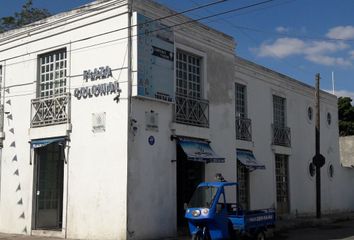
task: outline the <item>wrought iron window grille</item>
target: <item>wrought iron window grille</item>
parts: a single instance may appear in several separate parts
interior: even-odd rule
[[[176,94],[175,101],[175,122],[179,123],[197,126],[200,127],[209,127],[209,104],[208,100],[194,98],[180,94]]]
[[[280,125],[276,124],[272,124],[272,144],[281,146],[290,147],[291,145],[291,131],[289,127],[287,127]]]
[[[252,123],[251,119],[240,117],[236,117],[236,139],[241,140],[248,141],[252,141]]]
[[[71,103],[70,99],[71,99],[70,93],[65,93],[63,94],[55,95],[47,97],[36,98],[31,100],[31,128],[41,127],[59,124],[70,123],[70,111]]]

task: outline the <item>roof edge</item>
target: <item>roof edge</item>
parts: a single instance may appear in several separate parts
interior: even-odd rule
[[[276,71],[272,69],[268,68],[264,66],[251,61],[247,59],[243,58],[239,56],[235,56],[235,62],[237,65],[237,61],[245,62],[246,63],[253,66],[254,67],[259,68],[268,73],[275,75],[277,75],[282,78],[288,80],[297,85],[305,87],[312,90],[315,90],[315,87],[296,79],[282,73]],[[324,94],[332,98],[337,98],[337,96],[333,94],[323,90],[320,90],[321,94]]]
[[[73,17],[82,16],[80,15],[90,14],[94,9],[97,5],[97,10],[102,10],[114,4],[119,3],[125,2],[128,0],[98,0],[91,2],[65,12],[58,13],[43,19],[21,27],[1,33],[0,34],[0,43],[5,42],[10,39],[18,37],[25,36],[29,35],[31,32],[55,25],[61,22],[63,22]]]

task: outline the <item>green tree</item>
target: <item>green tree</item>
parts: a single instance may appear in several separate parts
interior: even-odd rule
[[[340,97],[338,100],[338,108],[339,128],[339,132],[340,136],[343,136],[354,135],[354,106],[352,106],[351,101],[352,103],[352,99],[348,97]]]
[[[0,20],[0,33],[3,32],[21,27],[22,26],[35,22],[50,16],[51,15],[49,11],[45,9],[42,9],[33,7],[33,1],[31,0],[27,0],[23,6],[20,12],[15,12],[13,16],[9,16],[3,17]]]

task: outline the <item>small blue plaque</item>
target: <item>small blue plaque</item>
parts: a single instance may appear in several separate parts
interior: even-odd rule
[[[149,136],[148,141],[150,145],[154,145],[155,141],[155,138],[153,136]]]

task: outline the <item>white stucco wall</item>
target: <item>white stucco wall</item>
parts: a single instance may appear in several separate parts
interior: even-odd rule
[[[5,121],[5,132],[6,136],[2,153],[0,216],[0,232],[30,234],[33,225],[32,196],[34,181],[34,164],[30,165],[30,139],[51,137],[55,136],[54,126],[44,130],[30,131],[30,101],[36,97],[37,65],[38,55],[65,47],[67,51],[67,84],[71,93],[71,120],[72,130],[68,136],[70,139],[68,161],[64,166],[64,200],[62,237],[88,239],[126,239],[127,206],[126,200],[127,190],[127,141],[128,111],[127,52],[127,30],[113,31],[127,26],[128,22],[127,6],[124,1],[107,1],[97,3],[74,11],[49,18],[41,26],[25,28],[0,36],[0,61],[5,71],[4,78],[5,88],[18,84],[22,86],[10,87],[10,92],[5,94],[5,101],[11,100],[11,104],[5,104],[5,111],[13,118]],[[117,95],[99,96],[80,100],[74,97],[74,88],[118,81],[122,90],[119,104],[112,99]],[[91,70],[108,65],[112,70],[113,77],[86,83],[82,75],[84,70]],[[106,113],[106,130],[97,134],[92,131],[92,113]],[[19,199],[23,199],[23,204],[18,204]],[[9,147],[15,141],[16,147]],[[11,160],[17,155],[17,161]],[[9,131],[14,128],[14,135]],[[13,173],[18,169],[18,176]],[[16,191],[20,183],[21,189]]]
[[[227,179],[231,181],[236,179],[236,172],[234,126],[234,103],[233,99],[234,57],[233,51],[234,43],[231,38],[210,29],[203,28],[198,24],[193,24],[182,29],[174,30],[175,42],[175,48],[195,54],[202,57],[203,93],[203,98],[209,100],[210,128],[197,127],[175,123],[173,118],[174,114],[174,104],[134,97],[132,107],[132,117],[136,122],[137,130],[130,134],[129,146],[130,150],[129,167],[128,216],[128,231],[131,239],[155,239],[161,237],[169,237],[177,235],[177,181],[176,177],[177,167],[176,140],[171,140],[169,136],[185,136],[211,140],[211,146],[216,153],[225,158],[228,167],[224,168],[219,164],[214,163],[206,164],[205,178],[210,181],[214,180],[215,173],[222,172]],[[168,9],[147,1],[137,1],[136,8],[138,12],[148,17],[157,18],[171,14]],[[158,132],[146,130],[145,112],[150,112],[151,110],[158,114]],[[188,20],[182,15],[162,21],[167,25],[171,25]],[[149,136],[153,136],[155,140],[154,146],[148,143]]]
[[[175,35],[175,48],[202,56],[203,98],[209,100],[209,129],[174,123],[174,104],[136,97],[132,99],[130,116],[128,102],[127,42],[128,9],[125,1],[98,1],[91,6],[50,18],[40,25],[0,35],[0,63],[3,67],[3,86],[10,89],[5,94],[5,112],[5,139],[1,157],[0,218],[0,232],[31,234],[33,222],[33,206],[34,164],[30,165],[30,146],[28,142],[32,139],[58,136],[55,126],[44,130],[30,130],[30,101],[36,97],[37,65],[38,55],[65,47],[68,54],[68,84],[72,93],[71,106],[71,125],[68,160],[64,167],[64,201],[62,237],[88,239],[151,239],[175,236],[177,231],[176,192],[176,141],[170,139],[170,135],[185,136],[210,140],[210,145],[217,154],[225,158],[225,163],[209,163],[205,169],[205,181],[213,181],[216,173],[221,173],[229,181],[236,181],[236,148],[244,148],[252,150],[258,160],[266,165],[266,170],[257,170],[250,173],[250,197],[251,209],[276,207],[275,170],[274,153],[289,154],[290,211],[292,215],[314,214],[315,208],[315,179],[308,174],[308,165],[314,154],[314,122],[307,119],[307,109],[310,105],[314,109],[314,89],[270,70],[238,58],[235,63],[233,38],[197,23],[173,30]],[[336,96],[321,92],[321,153],[328,159],[322,170],[322,206],[324,212],[354,210],[354,191],[348,191],[348,183],[353,182],[353,170],[341,167],[339,157]],[[285,97],[287,105],[287,126],[291,128],[291,148],[272,147],[271,126],[273,119],[272,94]],[[252,142],[237,141],[235,134],[235,82],[246,85],[248,117],[252,120]],[[114,95],[78,99],[73,96],[74,89],[117,80],[122,91],[119,103],[113,101]],[[133,10],[153,19],[174,13],[168,9],[147,0],[136,0]],[[106,65],[113,69],[113,78],[85,82],[82,76],[83,70],[91,70]],[[106,113],[106,130],[97,134],[92,131],[92,113]],[[145,111],[158,113],[158,132],[146,129]],[[168,26],[184,22],[189,19],[181,15],[161,21]],[[136,84],[137,52],[133,47],[132,55],[133,69],[133,79]],[[329,177],[328,168],[331,163],[334,168],[334,178]],[[326,116],[328,112],[333,116],[331,125],[326,124]],[[148,141],[149,136],[155,137],[155,143],[151,146]],[[133,46],[137,42],[133,36]],[[129,117],[134,121],[128,122]]]
[[[176,162],[176,142],[169,139],[171,135],[208,139],[216,153],[225,158],[226,162],[207,164],[205,170],[205,181],[213,181],[216,173],[221,173],[228,181],[236,181],[236,148],[244,148],[252,150],[259,161],[266,165],[266,170],[257,170],[250,173],[250,192],[251,209],[276,207],[275,168],[275,153],[289,155],[289,176],[290,212],[292,216],[314,214],[315,210],[315,179],[308,174],[308,165],[314,154],[314,120],[307,119],[307,109],[310,105],[314,110],[314,89],[295,80],[239,58],[234,66],[233,49],[227,45],[222,48],[220,42],[230,44],[230,38],[220,35],[206,36],[204,30],[194,26],[175,31],[175,48],[183,50],[203,57],[203,86],[204,96],[209,102],[210,124],[208,129],[175,123],[173,119],[174,104],[139,98],[134,98],[132,106],[132,116],[136,123],[136,130],[131,129],[129,145],[131,154],[129,160],[128,224],[129,238],[134,239],[150,239],[170,236],[176,234]],[[324,213],[350,210],[354,209],[352,202],[353,194],[347,191],[346,185],[353,177],[339,166],[337,114],[336,96],[321,92],[321,151],[328,161],[322,170],[322,208]],[[287,126],[291,128],[291,148],[272,146],[271,124],[273,123],[273,94],[285,97],[287,104]],[[247,85],[247,99],[248,117],[252,119],[252,142],[237,141],[235,134],[235,82]],[[144,4],[144,8],[137,4],[136,9],[146,16],[157,18],[168,14],[161,14],[168,10],[138,0]],[[158,114],[158,132],[146,130],[145,112],[152,111]],[[335,177],[328,179],[328,164],[334,165]],[[332,122],[330,126],[325,122],[328,111],[332,116]],[[167,25],[181,21],[181,19],[163,20]],[[152,135],[157,142],[149,146],[148,139]]]
[[[148,100],[133,99],[133,119],[137,121],[136,124],[137,130],[131,130],[129,145],[130,143],[129,176],[128,207],[128,228],[130,239],[152,239],[160,237],[173,236],[176,230],[176,216],[175,212],[176,208],[176,162],[171,161],[176,159],[176,146],[175,142],[170,140],[170,125],[172,118],[171,104],[157,102]],[[158,132],[146,130],[145,114],[146,110],[148,112],[153,111],[158,114]],[[154,136],[155,142],[153,145],[149,145],[148,138]]]
[[[345,167],[354,168],[354,136],[347,136],[343,137],[340,137],[339,142],[340,147],[340,151],[341,163],[343,167]]]
[[[277,153],[289,155],[289,175],[290,213],[294,215],[303,215],[312,214],[316,211],[315,184],[315,177],[311,177],[308,171],[308,166],[315,152],[315,116],[314,89],[304,84],[245,60],[236,58],[235,81],[247,86],[247,100],[248,116],[252,121],[252,133],[253,141],[251,145],[256,157],[266,165],[266,170],[255,171],[250,174],[251,208],[264,208],[276,205],[275,172],[275,158],[273,154]],[[354,210],[352,191],[348,191],[348,182],[352,181],[353,174],[342,168],[340,164],[338,138],[337,97],[321,91],[321,106],[320,110],[321,124],[321,153],[326,157],[326,165],[321,169],[322,199],[322,212]],[[271,125],[273,121],[273,94],[286,98],[286,113],[287,125],[291,130],[291,148],[276,147],[271,145]],[[334,178],[329,178],[328,169],[331,163],[334,168]],[[308,119],[307,110],[311,106],[314,112],[312,121]],[[331,113],[332,123],[328,126],[327,119],[327,113]]]

